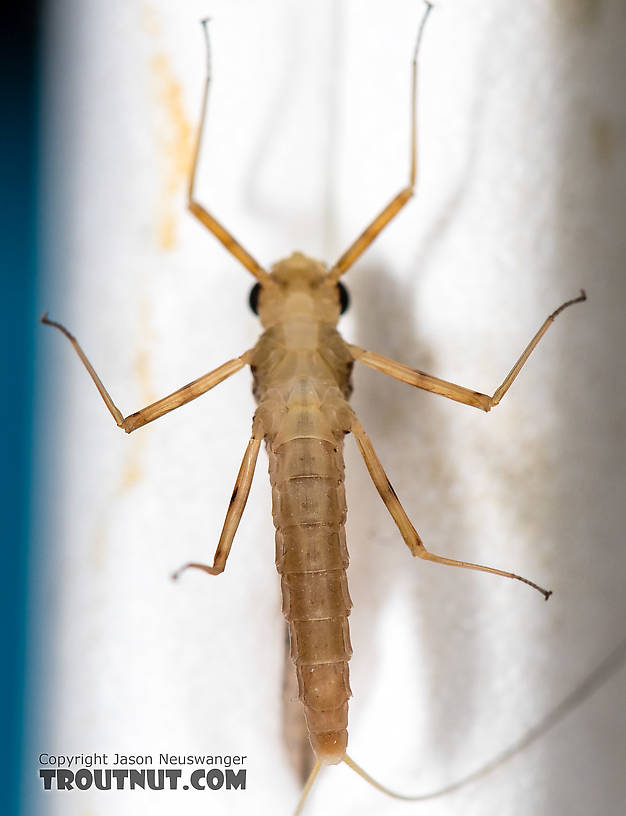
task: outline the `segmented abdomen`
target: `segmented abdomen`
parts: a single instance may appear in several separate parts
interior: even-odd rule
[[[281,577],[283,612],[289,624],[292,658],[296,666],[300,699],[303,704],[312,747],[317,757],[328,764],[342,761],[346,749],[349,688],[348,663],[352,652],[349,635],[348,617],[351,606],[346,575],[348,560],[344,528],[346,513],[342,440],[339,433],[334,442],[311,436],[291,438],[276,446],[268,441],[274,524],[276,528],[276,565]]]

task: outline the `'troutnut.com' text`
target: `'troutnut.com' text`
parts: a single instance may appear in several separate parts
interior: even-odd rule
[[[40,773],[44,791],[102,790],[246,790],[245,755],[176,754],[160,753],[156,763],[152,754],[91,753],[73,754],[53,754],[44,752],[39,755]]]

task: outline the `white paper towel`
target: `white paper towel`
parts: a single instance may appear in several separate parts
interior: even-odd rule
[[[560,316],[503,402],[489,415],[357,369],[353,403],[406,509],[431,551],[519,572],[555,590],[550,603],[517,582],[413,561],[378,497],[350,437],[346,442],[352,640],[350,754],[374,776],[402,792],[422,792],[453,782],[510,747],[575,688],[624,637],[624,188],[626,112],[618,106],[625,20],[621,0],[478,1],[440,3],[429,23],[420,57],[419,194],[345,277],[353,305],[340,327],[347,340],[471,388],[492,393],[548,313],[585,286],[590,300]],[[134,411],[254,345],[259,327],[246,302],[253,279],[185,210],[185,161],[197,125],[205,62],[199,18],[211,14],[214,81],[198,183],[199,198],[264,266],[297,249],[332,263],[407,179],[409,59],[422,6],[415,2],[163,2],[58,3],[49,8],[42,146],[45,275],[40,304],[75,333],[123,413]],[[127,438],[114,424],[66,340],[41,328],[36,557],[32,578],[31,721],[25,775],[31,813],[54,815],[291,813],[299,796],[280,735],[283,631],[264,452],[224,576],[188,573],[175,585],[167,576],[186,560],[211,561],[254,411],[246,370],[186,407]],[[446,798],[414,806],[384,798],[343,766],[325,771],[306,812],[346,814],[619,814],[625,810],[625,677],[623,668],[541,740],[492,774]],[[247,755],[247,791],[43,793],[37,774],[42,753],[233,753]]]

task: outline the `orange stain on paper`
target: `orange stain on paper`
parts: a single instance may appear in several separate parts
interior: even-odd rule
[[[153,334],[151,322],[150,303],[144,299],[139,305],[140,346],[135,359],[134,366],[135,374],[139,383],[139,390],[141,406],[147,406],[156,400],[150,369],[150,349],[153,343]],[[141,461],[143,452],[148,439],[147,434],[142,434],[132,439],[124,465],[122,475],[116,491],[119,494],[131,488],[139,482],[143,475]]]
[[[191,166],[192,146],[192,127],[185,114],[183,102],[182,88],[175,74],[169,57],[164,53],[156,53],[151,60],[151,73],[159,107],[158,126],[159,151],[163,161],[162,180],[162,191],[159,202],[157,242],[162,249],[170,250],[176,245],[178,217],[184,210],[179,192],[188,179]]]

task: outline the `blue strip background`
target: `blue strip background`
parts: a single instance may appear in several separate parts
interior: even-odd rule
[[[34,333],[37,327],[35,307],[35,288],[37,272],[37,174],[38,70],[40,3],[28,1],[9,5],[4,9],[0,29],[0,68],[2,131],[1,139],[2,187],[1,247],[2,305],[1,336],[2,372],[1,427],[4,441],[1,462],[0,491],[3,507],[0,612],[2,623],[2,646],[3,666],[0,672],[0,696],[2,713],[2,767],[3,771],[2,812],[11,816],[21,813],[20,798],[23,734],[26,610],[26,567],[28,558],[32,424],[33,407]]]

